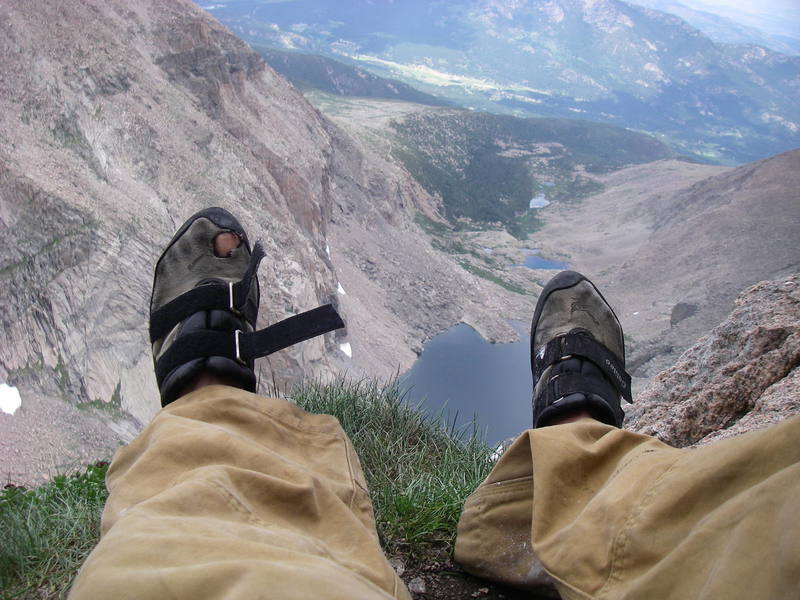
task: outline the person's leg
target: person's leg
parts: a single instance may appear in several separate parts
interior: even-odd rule
[[[219,210],[195,216],[180,230],[158,262],[152,307],[153,315],[178,297],[201,286],[221,286],[224,306],[190,296],[189,306],[202,309],[187,316],[180,306],[167,317],[181,316],[177,322],[150,328],[164,408],[133,442],[117,452],[108,473],[109,498],[103,516],[101,540],[82,568],[71,590],[70,598],[409,598],[408,593],[380,550],[365,480],[352,445],[334,417],[309,414],[284,399],[260,397],[242,389],[253,384],[251,357],[240,356],[233,340],[252,340],[257,352],[264,334],[253,333],[258,302],[257,283],[234,286],[237,308],[228,312],[227,283],[241,281],[252,262],[245,234],[232,216]],[[221,355],[198,355],[195,346],[209,332],[223,337],[230,332],[231,348],[220,348]],[[310,337],[292,321],[292,329],[279,329],[280,341]],[[169,356],[185,357],[186,362],[174,361]],[[312,333],[324,329],[310,324]]]
[[[408,598],[407,593],[382,553],[375,530],[372,509],[358,458],[334,417],[310,414],[282,399],[266,398],[228,386],[206,386],[167,405],[132,443],[117,453],[108,474],[109,499],[103,515],[101,541],[87,560],[72,589],[71,598],[286,598]]]
[[[793,598],[800,587],[800,472],[800,416],[780,425],[694,450],[678,450],[650,438],[590,420],[524,432],[501,458],[490,476],[467,501],[459,525],[455,559],[470,572],[483,577],[533,589],[547,583],[546,573],[557,579],[557,588],[564,598],[676,598]]]
[[[800,587],[800,529],[796,517],[800,503],[800,416],[774,428],[727,440],[698,450],[677,450],[652,438],[619,429],[614,419],[620,398],[607,398],[610,388],[596,382],[600,373],[613,388],[613,376],[591,370],[578,353],[546,365],[533,365],[538,376],[534,402],[539,426],[522,434],[501,458],[488,478],[467,501],[459,525],[455,558],[471,573],[523,587],[536,588],[552,577],[564,598],[792,598]],[[589,372],[581,393],[580,377],[567,376],[566,395],[547,393],[549,374]],[[612,422],[606,424],[587,417],[563,424],[581,410]],[[548,340],[532,339],[534,358],[538,355]],[[565,302],[567,321],[577,312],[571,302]],[[585,297],[577,305],[582,311],[590,304]],[[567,334],[571,328],[560,328],[555,337]],[[602,406],[601,401],[609,401],[610,410]]]

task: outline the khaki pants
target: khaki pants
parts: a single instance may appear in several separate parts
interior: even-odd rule
[[[410,598],[380,550],[364,477],[353,448],[334,417],[309,414],[283,400],[261,397],[226,386],[210,386],[189,394],[162,410],[135,440],[116,454],[108,473],[109,499],[103,515],[101,540],[84,565],[72,589],[71,598]],[[566,598],[796,598],[800,581],[798,512],[800,492],[800,420],[796,418],[777,427],[694,451],[675,450],[652,439],[587,421],[523,433],[465,505],[455,556],[471,571],[518,585],[531,585],[539,568],[533,550]]]
[[[522,587],[535,587],[544,567],[564,599],[720,599],[776,600],[800,598],[800,416],[776,426],[692,450],[677,450],[654,439],[589,420],[524,432],[505,453],[488,478],[467,500],[459,525],[456,559],[471,572]]]

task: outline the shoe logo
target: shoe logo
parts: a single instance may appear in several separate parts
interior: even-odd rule
[[[577,312],[582,312],[586,313],[589,317],[598,327],[600,323],[590,311],[589,305],[580,303],[577,299],[573,298],[571,303],[570,316]]]
[[[606,365],[614,375],[623,389],[626,389],[627,387],[625,380],[621,376],[609,359],[605,359],[605,363]]]

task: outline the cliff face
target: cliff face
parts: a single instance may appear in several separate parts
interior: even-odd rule
[[[779,422],[800,412],[800,274],[756,284],[742,293],[736,301],[734,310],[727,318],[682,355],[674,366],[660,373],[637,398],[627,417],[626,427],[645,434],[654,435],[674,446],[700,445]]]
[[[800,225],[800,150],[796,150],[747,165],[705,179],[656,201],[646,209],[651,220],[647,241],[638,248],[637,253],[619,266],[612,278],[616,290],[630,290],[627,307],[632,313],[647,304],[647,296],[656,301],[660,315],[653,317],[658,335],[637,336],[636,360],[642,373],[652,375],[668,364],[672,364],[687,346],[725,318],[732,308],[734,300],[742,290],[759,281],[797,272],[800,265],[800,248],[796,242]],[[665,353],[666,362],[655,360],[648,365],[648,358]]]
[[[0,455],[9,479],[26,482],[30,473],[45,475],[67,460],[86,461],[129,439],[159,408],[147,336],[147,316],[153,264],[177,226],[194,211],[209,205],[221,205],[240,217],[253,239],[263,239],[268,257],[260,268],[263,325],[329,301],[339,305],[349,329],[284,350],[257,365],[262,382],[284,387],[301,376],[326,377],[343,370],[386,376],[409,367],[424,340],[462,319],[477,321],[497,340],[514,336],[503,319],[529,313],[529,302],[508,311],[510,294],[476,279],[431,246],[412,221],[418,211],[436,217],[432,200],[404,171],[378,159],[320,115],[295,89],[269,68],[257,54],[189,1],[52,1],[0,4],[0,206],[0,299],[4,308],[0,322],[5,343],[0,348],[0,380],[20,387],[24,406],[13,416],[0,414]],[[352,360],[338,345],[351,343]],[[420,271],[426,285],[417,287]],[[340,282],[349,295],[337,293]]]
[[[156,402],[145,330],[153,261],[177,224],[199,207],[221,204],[237,213],[265,243],[273,259],[267,267],[264,301],[270,321],[333,296],[336,281],[324,253],[325,215],[331,204],[328,167],[332,148],[323,122],[292,88],[273,73],[243,44],[189,3],[44,2],[28,6],[5,4],[0,22],[4,68],[0,91],[2,106],[2,173],[0,199],[4,243],[3,264],[4,343],[0,356],[4,379],[77,401],[109,401],[116,393],[124,409],[143,421],[153,412]],[[325,363],[323,341],[304,346],[307,359]],[[298,354],[286,359],[287,366],[299,362]]]

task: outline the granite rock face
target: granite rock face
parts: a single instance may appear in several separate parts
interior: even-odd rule
[[[5,69],[0,84],[0,227],[3,233],[2,268],[3,335],[7,342],[0,350],[0,377],[21,387],[23,395],[40,393],[76,403],[116,401],[122,409],[144,423],[158,406],[146,332],[152,265],[177,225],[196,210],[209,205],[225,206],[247,223],[253,238],[263,238],[271,259],[262,271],[265,321],[315,306],[334,294],[335,280],[331,264],[323,259],[326,216],[332,206],[329,166],[333,149],[321,117],[293,89],[245,45],[189,2],[88,2],[45,2],[23,6],[8,2],[0,8],[0,44]],[[289,372],[301,362],[319,363],[318,372],[333,368],[326,359],[325,341],[317,340],[277,360]]]
[[[800,412],[800,275],[795,275],[759,283],[744,291],[736,301],[734,310],[727,318],[682,355],[676,364],[660,373],[637,397],[627,416],[626,428],[654,436],[672,445],[680,447],[703,444],[774,424]]]

